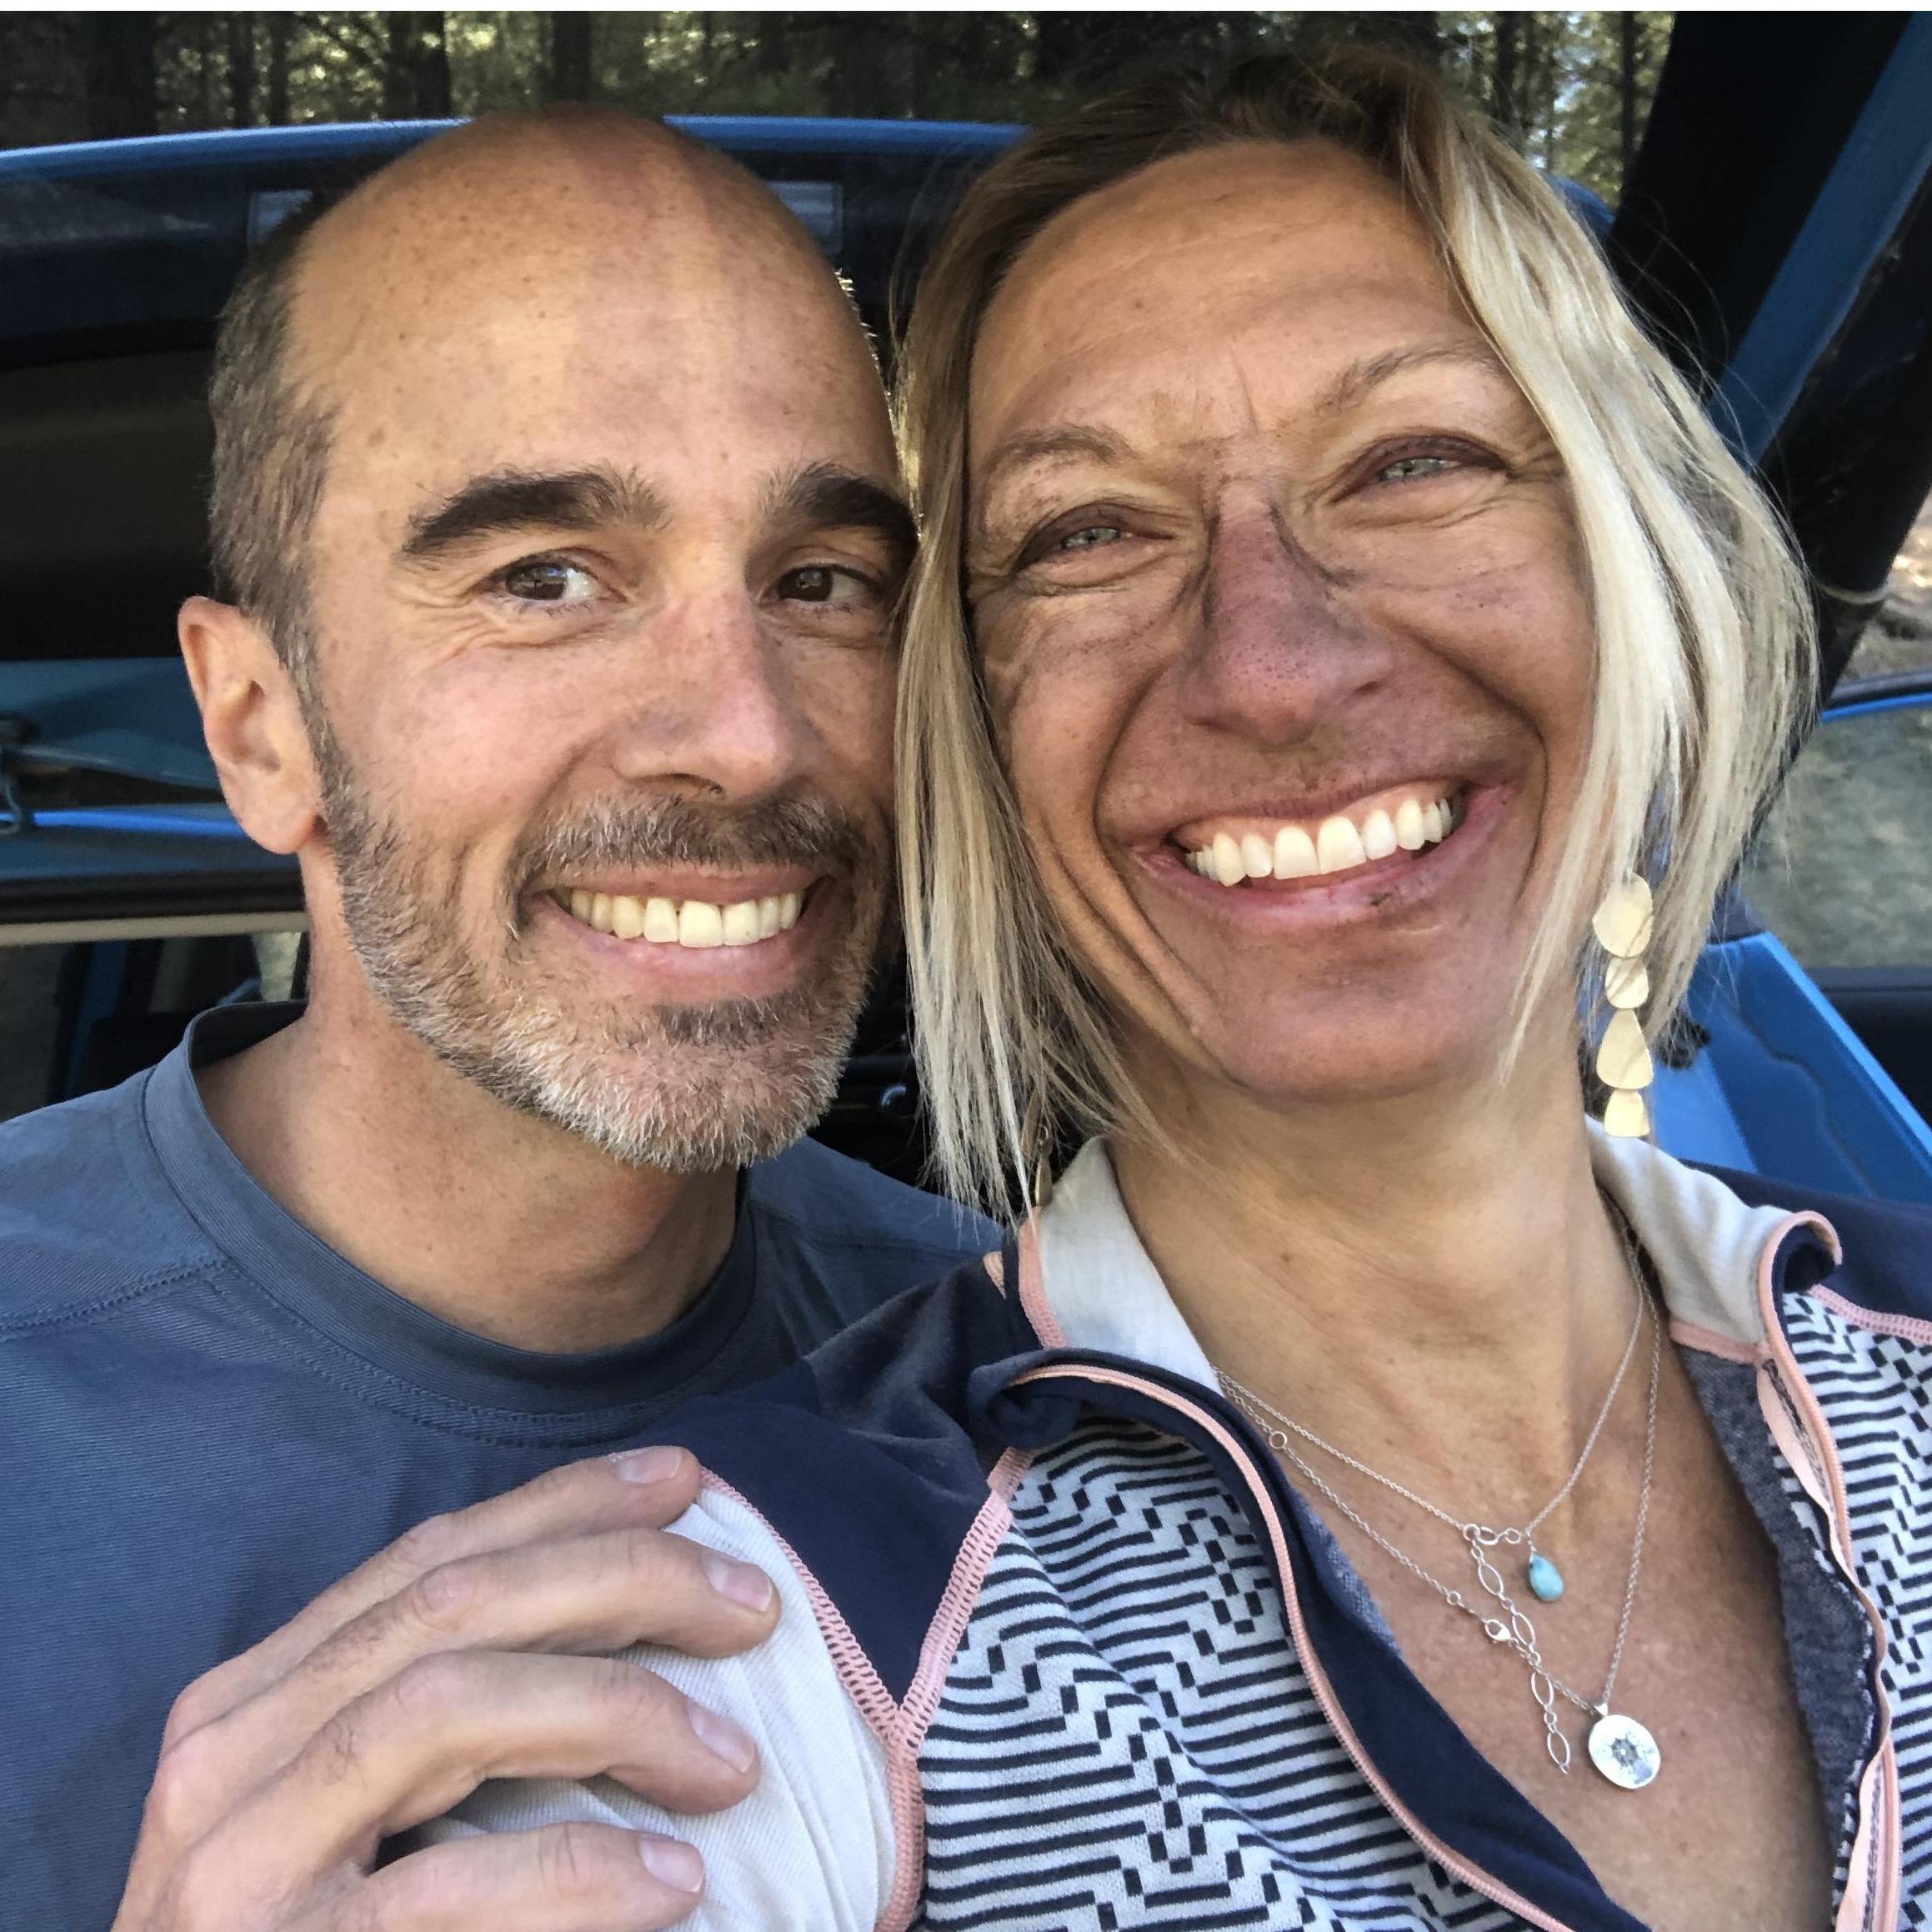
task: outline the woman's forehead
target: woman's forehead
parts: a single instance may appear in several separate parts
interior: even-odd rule
[[[1287,403],[1298,390],[1325,393],[1331,377],[1368,355],[1448,344],[1483,345],[1429,235],[1394,188],[1357,159],[1324,143],[1254,143],[1207,151],[1163,162],[1065,210],[1024,252],[989,308],[975,347],[970,403],[975,458],[1046,418],[1138,416],[1155,403],[1188,407],[1223,388],[1266,389]]]

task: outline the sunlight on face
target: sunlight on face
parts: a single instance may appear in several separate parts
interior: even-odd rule
[[[317,273],[309,332],[340,393],[332,479],[318,514],[313,568],[319,683],[311,708],[338,923],[318,921],[318,975],[344,954],[397,1019],[478,1086],[627,1160],[678,1169],[725,1168],[772,1154],[802,1133],[829,1100],[871,969],[887,907],[893,600],[910,544],[875,368],[843,296],[809,246],[749,191],[653,162],[647,196],[628,149],[608,162],[605,197],[590,193],[575,149],[553,170],[535,148],[506,182],[503,158],[483,158],[493,247],[415,208],[378,203]],[[364,331],[370,277],[393,275],[394,228],[415,250],[377,336]],[[764,279],[747,288],[742,266],[758,250]]]
[[[1286,1101],[1407,1092],[1494,1063],[1539,894],[1584,755],[1593,646],[1561,468],[1541,427],[1468,316],[1396,193],[1359,163],[1321,147],[1253,144],[1176,158],[1074,205],[1029,247],[992,306],[976,348],[970,424],[969,590],[999,732],[1045,888],[1080,954],[1125,1019],[1130,1055]]]

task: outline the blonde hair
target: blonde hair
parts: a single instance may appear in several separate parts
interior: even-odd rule
[[[921,283],[899,361],[898,424],[923,527],[923,550],[909,594],[898,714],[901,854],[918,1049],[939,1176],[957,1193],[1004,1208],[1029,1200],[1031,1169],[1055,1135],[1157,1130],[1122,1065],[1107,1004],[1063,942],[1030,861],[1014,790],[999,757],[961,593],[967,406],[975,337],[1007,271],[1054,216],[1082,198],[1169,155],[1237,143],[1324,140],[1359,157],[1396,185],[1432,236],[1463,298],[1543,423],[1566,468],[1598,641],[1589,752],[1546,908],[1520,975],[1514,1057],[1537,1008],[1560,977],[1594,991],[1578,940],[1607,886],[1633,871],[1649,878],[1656,893],[1647,1031],[1660,1034],[1686,992],[1715,900],[1779,776],[1814,687],[1809,600],[1776,516],[1709,424],[1689,386],[1638,327],[1594,243],[1555,192],[1482,120],[1429,76],[1394,57],[1354,48],[1320,60],[1254,63],[1219,88],[1183,75],[1104,99],[1023,140],[975,183],[938,244]]]

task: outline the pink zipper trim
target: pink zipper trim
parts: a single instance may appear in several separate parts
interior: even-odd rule
[[[1829,1311],[1849,1324],[1869,1331],[1932,1345],[1932,1321],[1866,1309],[1846,1299],[1836,1292],[1819,1286],[1809,1290],[1811,1298]]]
[[[763,1514],[730,1484],[706,1469],[701,1472],[701,1489],[724,1496],[746,1511],[771,1539],[802,1583],[817,1623],[842,1683],[871,1730],[889,1750],[891,1727],[897,1715],[897,1705],[838,1609],[811,1570]]]
[[[1829,1222],[1813,1212],[1790,1215],[1770,1232],[1760,1251],[1756,1287],[1768,1355],[1759,1369],[1759,1404],[1772,1434],[1809,1494],[1826,1514],[1831,1554],[1872,1627],[1875,1670],[1886,1655],[1886,1631],[1879,1611],[1858,1582],[1853,1563],[1849,1508],[1844,1479],[1828,1422],[1786,1339],[1776,1304],[1775,1259],[1787,1237],[1803,1228],[1823,1233],[1835,1259],[1842,1260],[1842,1247]],[[1877,1685],[1878,1743],[1859,1781],[1859,1819],[1853,1844],[1847,1888],[1834,1922],[1835,1932],[1893,1932],[1899,1909],[1902,1856],[1895,1758],[1889,1705]],[[1819,1297],[1829,1307],[1841,1299],[1828,1293]]]
[[[1002,1455],[989,1478],[989,1494],[962,1544],[937,1613],[923,1643],[918,1666],[887,1739],[888,1775],[895,1834],[893,1880],[875,1923],[875,1932],[906,1932],[917,1914],[923,1890],[924,1806],[918,1760],[924,1737],[940,1703],[948,1669],[979,1597],[992,1558],[1010,1526],[1010,1499],[1036,1452],[1011,1448]]]
[[[1668,1325],[1672,1339],[1681,1345],[1743,1365],[1759,1367],[1767,1359],[1769,1352],[1764,1344],[1743,1342],[1700,1325],[1673,1317]]]
[[[905,1932],[917,1914],[923,1879],[923,1802],[918,1757],[943,1690],[946,1674],[984,1581],[985,1573],[1010,1524],[1010,1499],[1036,1452],[1016,1448],[1004,1454],[988,1478],[989,1493],[956,1555],[945,1592],[923,1644],[918,1669],[903,1704],[895,1702],[838,1609],[808,1566],[764,1515],[731,1484],[707,1469],[702,1472],[701,1488],[728,1499],[757,1523],[798,1577],[840,1681],[884,1752],[893,1839],[893,1876],[874,1924],[874,1932]]]
[[[1274,1550],[1292,1636],[1304,1670],[1329,1724],[1388,1810],[1428,1855],[1472,1889],[1509,1909],[1543,1932],[1574,1932],[1504,1884],[1463,1860],[1427,1830],[1389,1788],[1349,1724],[1310,1644],[1294,1583],[1285,1537],[1274,1504],[1244,1446],[1212,1414],[1173,1391],[1120,1372],[1100,1368],[1067,1369],[1050,1366],[1030,1370],[1014,1379],[1014,1387],[1043,1379],[1080,1379],[1125,1388],[1151,1397],[1191,1418],[1223,1447],[1246,1475],[1253,1499],[1261,1507]]]
[[[1040,1259],[1038,1218],[1035,1214],[1019,1229],[1016,1244],[1019,1262],[1020,1305],[1044,1346],[1062,1349],[1069,1345],[1047,1298]]]

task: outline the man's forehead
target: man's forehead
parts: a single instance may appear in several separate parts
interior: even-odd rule
[[[658,146],[605,143],[588,155],[513,141],[388,182],[359,210],[353,198],[319,226],[300,266],[293,360],[335,418],[331,493],[348,477],[366,506],[407,520],[473,478],[502,473],[639,475],[679,496],[728,484],[742,498],[765,478],[823,462],[890,481],[890,442],[877,369],[849,306],[818,251],[763,185]],[[736,476],[719,476],[721,452]]]
[[[538,123],[460,131],[394,164],[323,219],[304,248],[296,282],[292,346],[299,375],[351,411],[358,392],[439,382],[543,380],[566,386],[573,370],[636,362],[654,338],[668,376],[696,331],[768,336],[780,320],[804,360],[866,354],[827,265],[774,196],[725,161],[649,124],[593,117],[585,124]]]

